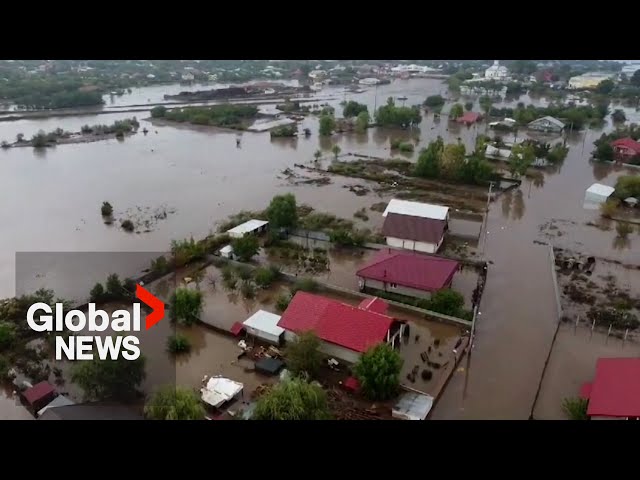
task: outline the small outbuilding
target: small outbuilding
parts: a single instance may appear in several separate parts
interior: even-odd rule
[[[268,357],[264,357],[255,363],[255,368],[256,372],[261,373],[265,375],[278,375],[280,371],[284,368],[284,363],[280,360],[273,358]]]
[[[268,221],[252,219],[237,226],[231,229],[226,232],[230,237],[235,238],[239,238],[243,237],[248,234],[258,234],[262,233],[266,231],[268,227]]]
[[[243,322],[244,330],[250,335],[275,345],[281,345],[285,330],[282,327],[278,326],[281,316],[263,310],[259,310]]]
[[[56,397],[55,387],[46,381],[43,381],[24,391],[22,395],[26,403],[35,413],[50,403]]]
[[[227,245],[220,249],[220,255],[225,258],[232,259],[233,261],[234,257],[234,253],[233,248],[231,245]]]
[[[201,390],[201,397],[204,402],[213,407],[217,408],[234,399],[242,393],[243,389],[243,384],[226,378],[217,376],[209,378],[207,384]]]
[[[416,392],[410,391],[403,394],[396,405],[392,409],[392,414],[393,418],[404,420],[425,420],[432,407],[434,398],[429,395]]]
[[[597,183],[595,183],[586,190],[584,201],[584,207],[590,209],[597,209],[603,203],[605,203],[614,192],[616,190],[614,188],[609,186]]]

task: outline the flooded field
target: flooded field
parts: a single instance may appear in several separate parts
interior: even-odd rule
[[[369,209],[373,204],[388,201],[395,193],[358,195],[348,188],[364,180],[333,176],[327,185],[293,184],[281,173],[297,164],[310,164],[318,148],[329,158],[331,146],[338,144],[343,151],[388,158],[390,139],[409,138],[416,144],[416,152],[402,157],[414,162],[421,148],[440,135],[448,142],[461,141],[471,150],[477,135],[485,132],[485,123],[465,128],[428,114],[414,132],[402,132],[379,128],[360,135],[348,134],[319,138],[317,118],[307,117],[300,126],[311,128],[312,137],[293,140],[271,140],[268,133],[243,133],[240,148],[236,147],[236,133],[157,126],[141,120],[141,127],[148,127],[150,134],[89,144],[65,145],[39,151],[27,148],[0,151],[0,197],[5,208],[0,209],[0,222],[7,234],[0,236],[0,298],[15,294],[15,252],[100,251],[150,252],[166,250],[172,239],[203,236],[215,230],[217,223],[240,210],[262,210],[274,194],[293,192],[299,202],[350,220],[361,207],[367,209],[369,221],[356,220],[356,225],[377,228],[382,217]],[[497,198],[490,206],[480,251],[490,261],[487,284],[481,304],[474,348],[467,368],[457,370],[433,413],[434,418],[527,418],[555,327],[557,316],[547,248],[532,242],[536,240],[629,264],[640,264],[637,233],[623,244],[615,241],[615,230],[607,231],[586,224],[598,221],[599,212],[582,209],[585,188],[596,181],[610,186],[626,170],[588,162],[594,140],[611,127],[608,123],[602,129],[574,132],[568,137],[569,155],[560,167],[535,180],[525,179],[521,187]],[[345,94],[341,88],[327,89],[321,95],[338,97],[328,102],[340,112],[339,102],[344,99],[379,105],[389,96],[407,95],[407,105],[421,103],[427,96],[440,93],[447,97],[445,85],[437,79],[400,80],[359,94]],[[113,114],[0,122],[0,139],[13,140],[19,132],[29,137],[41,129],[78,130],[83,124],[108,123],[133,115],[119,111]],[[178,366],[187,383],[196,382],[227,361],[216,356],[217,333],[205,331],[196,367]],[[242,321],[262,300],[249,307],[240,301],[233,305],[224,291],[209,293],[208,313],[225,325],[238,315]],[[152,210],[166,206],[176,211],[145,233],[127,233],[117,226],[139,208]],[[331,281],[353,286],[353,274],[363,257],[343,258],[331,257]],[[163,86],[122,98],[123,104],[145,103],[173,91]],[[117,223],[110,226],[104,224],[99,209],[104,200],[113,203]],[[58,289],[53,279],[40,277],[32,283]],[[517,100],[539,104],[545,100],[521,97],[503,104],[513,106]],[[232,338],[221,337],[223,344],[233,351]],[[136,113],[138,120],[149,115]],[[635,279],[629,288],[638,289]]]

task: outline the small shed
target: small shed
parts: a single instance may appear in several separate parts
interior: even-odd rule
[[[243,384],[223,377],[211,377],[208,381],[205,387],[201,388],[201,397],[203,401],[214,408],[218,408],[227,402],[233,399],[243,391]]]
[[[277,375],[284,367],[284,363],[280,360],[273,358],[268,357],[264,357],[255,363],[255,370],[260,373],[267,375]]]
[[[226,232],[230,237],[235,238],[240,238],[248,234],[258,234],[263,232],[267,230],[268,225],[268,221],[252,219],[231,229]]]
[[[285,331],[282,327],[278,326],[281,316],[263,310],[259,310],[242,323],[248,334],[275,345],[280,345],[282,341],[284,332]]]
[[[402,395],[397,403],[392,410],[392,417],[403,420],[425,420],[432,407],[434,398],[429,395],[411,391]]]
[[[22,395],[29,407],[31,407],[33,411],[37,411],[41,409],[51,402],[55,397],[55,387],[46,381],[43,381],[24,391]]]
[[[220,252],[221,256],[226,258],[233,259],[234,257],[233,248],[231,245],[227,245],[220,249]]]
[[[606,202],[613,193],[614,193],[615,189],[609,186],[597,183],[595,183],[586,190],[584,201],[585,208],[594,209],[599,208],[599,205]]]

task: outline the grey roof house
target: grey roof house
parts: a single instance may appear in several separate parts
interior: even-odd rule
[[[553,117],[549,116],[545,116],[535,120],[529,123],[528,126],[529,129],[547,132],[561,132],[565,128],[565,124],[559,120]]]

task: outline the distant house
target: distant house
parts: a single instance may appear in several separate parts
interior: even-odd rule
[[[528,128],[534,130],[546,132],[553,132],[557,133],[561,132],[565,128],[565,124],[559,120],[553,117],[549,116],[544,117],[540,118],[533,121],[528,124]]]
[[[252,219],[237,226],[231,229],[226,232],[230,237],[235,238],[239,238],[244,236],[248,234],[257,234],[262,233],[266,231],[268,227],[268,221]]]
[[[620,160],[625,161],[635,156],[640,155],[640,142],[638,142],[629,137],[625,137],[614,141],[610,144],[613,148],[615,157]]]
[[[380,299],[366,299],[357,307],[321,296],[299,291],[295,295],[277,325],[285,330],[285,338],[287,342],[294,341],[301,332],[313,331],[322,340],[320,351],[329,356],[348,363],[356,363],[362,354],[372,347],[385,342],[394,347],[404,332],[405,324],[385,314],[388,304]]]
[[[359,279],[359,285],[362,290],[369,288],[421,298],[429,298],[436,291],[450,287],[455,273],[459,270],[459,263],[450,259],[386,249],[379,251],[370,263],[357,271],[356,275]]]
[[[182,81],[186,82],[190,82],[194,81],[195,77],[193,73],[189,72],[186,72],[181,75],[181,77]]]
[[[128,406],[97,403],[85,403],[83,404],[60,406],[47,409],[37,420],[144,420],[143,416]]]
[[[387,246],[429,253],[436,253],[443,242],[445,234],[448,229],[449,211],[448,207],[423,203],[392,199],[383,213],[384,221],[381,233],[386,237]]]
[[[466,125],[470,125],[477,122],[478,121],[482,118],[482,114],[475,112],[467,112],[462,115],[463,116],[457,118],[456,120],[458,123],[462,123]]]
[[[508,69],[504,66],[500,65],[498,60],[494,60],[493,65],[485,70],[485,79],[506,79],[509,75]]]
[[[318,80],[323,78],[327,76],[326,71],[322,70],[314,70],[310,72],[309,71],[308,77],[314,80]]]
[[[582,386],[580,393],[581,397],[588,400],[587,415],[593,420],[613,419],[640,420],[640,358],[601,358],[597,360],[595,377],[593,381]]]

